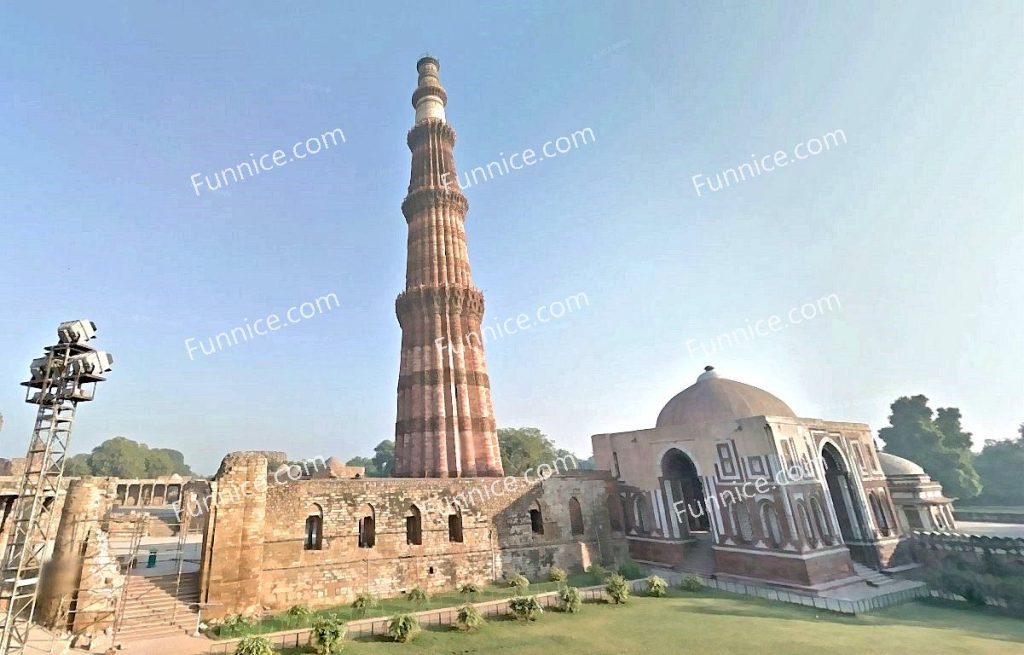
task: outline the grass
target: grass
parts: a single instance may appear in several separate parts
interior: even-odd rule
[[[624,606],[587,603],[580,615],[547,612],[535,623],[524,624],[509,620],[491,619],[479,632],[467,634],[440,628],[425,629],[412,643],[396,644],[380,641],[347,641],[345,655],[410,655],[507,653],[517,655],[621,655],[625,653],[693,652],[738,655],[761,652],[807,655],[862,653],[904,655],[908,653],[953,654],[1019,655],[1024,649],[1024,621],[996,613],[929,601],[906,604],[862,616],[842,616],[803,607],[709,591],[694,593],[672,590],[666,599],[634,597]],[[292,649],[291,654],[309,652]]]
[[[470,602],[474,603],[507,598],[515,595],[515,590],[505,585],[484,585],[478,594],[464,594],[454,591],[429,595],[429,600],[425,602],[413,602],[401,597],[397,598],[379,599],[374,607],[364,611],[359,611],[345,605],[317,609],[307,622],[299,623],[290,620],[284,612],[264,619],[242,633],[219,635],[215,638],[223,639],[299,628],[308,626],[319,616],[332,614],[346,621],[405,613],[411,613],[431,609],[460,606]],[[579,587],[599,584],[603,582],[601,578],[591,574],[583,573],[569,577],[568,584]],[[523,593],[529,595],[557,590],[561,583],[553,582],[538,582],[530,584]]]

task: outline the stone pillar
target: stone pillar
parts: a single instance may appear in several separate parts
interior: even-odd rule
[[[257,614],[261,611],[260,594],[260,581],[263,567],[264,523],[266,513],[268,465],[266,456],[258,453],[238,452],[225,457],[213,484],[213,498],[210,509],[211,517],[204,545],[204,576],[205,596],[203,600],[208,604],[203,613],[205,617],[218,618],[228,614]]]
[[[104,491],[108,485],[106,479],[87,476],[70,482],[55,538],[53,554],[44,567],[39,587],[35,618],[40,624],[57,629],[63,629],[71,627],[65,624],[66,617],[62,617],[62,607],[66,609],[79,590],[79,584],[82,578],[84,558],[83,553],[87,551],[87,544],[100,538],[101,528],[100,522],[104,509]],[[112,610],[116,608],[116,600],[109,617],[112,623]]]

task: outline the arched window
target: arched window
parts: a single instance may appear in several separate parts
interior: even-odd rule
[[[889,524],[880,502],[877,496],[873,491],[868,493],[869,500],[875,520],[882,535],[887,536],[890,534]]]
[[[813,514],[814,522],[818,532],[825,543],[829,545],[833,544],[833,539],[830,525],[825,516],[821,505],[817,497],[812,497],[810,500],[811,513]]]
[[[781,530],[779,522],[778,515],[773,503],[769,501],[763,501],[760,506],[760,512],[764,533],[769,542],[772,547],[777,548],[781,546]]]
[[[736,526],[738,536],[740,540],[746,543],[750,543],[753,539],[753,529],[749,513],[745,503],[739,502],[733,505],[733,516]]]
[[[801,528],[805,535],[807,541],[812,548],[817,546],[818,540],[814,530],[806,507],[802,501],[797,501],[797,511]]]
[[[448,516],[448,534],[450,542],[461,543],[464,541],[463,532],[463,524],[461,512],[456,508],[455,512]]]
[[[322,514],[322,508],[318,505],[313,505],[309,512],[305,522],[305,529],[304,550],[322,550],[322,529],[323,525]]]
[[[569,501],[569,509],[571,533],[573,535],[584,535],[584,524],[581,506],[577,498],[573,497]]]
[[[531,529],[534,534],[543,535],[544,531],[543,518],[541,509],[538,503],[534,503],[534,506],[529,511]]]
[[[407,545],[422,545],[422,522],[420,510],[415,506],[411,506],[406,515],[406,527]]]
[[[375,512],[373,507],[368,505],[365,509],[365,515],[359,519],[359,535],[358,546],[361,548],[373,548],[375,545]]]

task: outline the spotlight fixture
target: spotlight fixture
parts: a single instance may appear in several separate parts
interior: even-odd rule
[[[71,369],[74,374],[83,374],[91,376],[98,376],[111,370],[113,359],[109,353],[104,351],[92,351],[73,356],[70,361]]]
[[[60,343],[64,344],[69,343],[84,343],[92,338],[96,335],[96,324],[90,320],[82,319],[81,320],[67,321],[60,324],[58,328],[58,335]]]

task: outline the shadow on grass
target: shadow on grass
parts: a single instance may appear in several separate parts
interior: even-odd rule
[[[983,639],[988,638],[1020,643],[1024,643],[1024,621],[996,608],[980,608],[950,601],[925,600],[906,603],[869,613],[857,615],[842,614],[816,608],[746,597],[725,592],[701,592],[686,594],[675,592],[669,597],[688,599],[696,602],[676,609],[681,613],[768,619],[775,621],[823,622],[855,627],[903,626],[936,630],[948,630]]]

